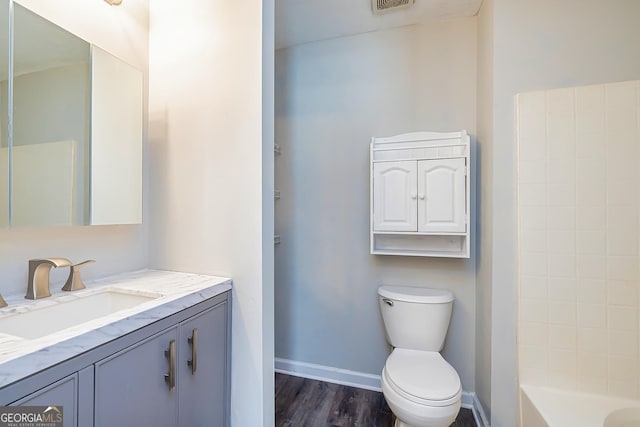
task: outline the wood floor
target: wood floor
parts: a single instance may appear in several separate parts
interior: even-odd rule
[[[276,373],[275,382],[275,422],[276,427],[391,427],[393,416],[383,397],[382,393],[292,376]],[[471,411],[463,408],[460,412],[452,427],[477,427]]]

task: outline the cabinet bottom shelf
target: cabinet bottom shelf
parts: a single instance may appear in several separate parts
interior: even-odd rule
[[[371,253],[377,255],[425,256],[434,257],[469,258],[469,250],[468,239],[466,235],[441,235],[373,234],[371,236]]]

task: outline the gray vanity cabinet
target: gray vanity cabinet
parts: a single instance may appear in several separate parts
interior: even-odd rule
[[[225,426],[227,402],[225,398],[227,389],[227,304],[223,303],[185,320],[177,325],[95,364],[95,427],[110,427],[120,425],[139,425],[195,427],[202,426]]]
[[[163,375],[169,372],[171,359],[165,353],[173,342],[174,347],[177,339],[177,329],[175,327],[151,337],[138,344],[117,353],[110,357],[95,364],[95,427],[126,426],[177,426],[177,402],[175,398],[175,389],[170,389]]]
[[[32,405],[63,406],[64,427],[103,427],[126,426],[183,427],[229,427],[230,377],[230,297],[230,292],[225,292],[163,318],[21,380],[0,388],[0,405]]]

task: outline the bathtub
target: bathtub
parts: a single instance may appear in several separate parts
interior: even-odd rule
[[[536,386],[521,385],[521,427],[640,427],[640,401],[589,394]]]

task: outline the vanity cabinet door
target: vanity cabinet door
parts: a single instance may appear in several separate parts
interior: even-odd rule
[[[184,427],[215,426],[222,427],[228,425],[226,410],[228,403],[226,399],[227,393],[227,316],[228,304],[224,302],[180,324],[180,344],[179,348],[180,358],[178,371],[179,381],[178,395],[180,412],[179,426]]]
[[[78,374],[76,373],[60,380],[17,401],[12,403],[11,406],[49,406],[58,408],[62,407],[63,421],[64,426],[70,426],[78,427],[77,418],[78,385]],[[51,410],[56,412],[56,409]]]
[[[135,345],[113,355],[95,364],[95,427],[132,426],[148,426],[161,427],[176,426],[178,413],[176,393],[178,377],[175,368],[177,368],[177,327],[159,333]],[[171,370],[171,359],[175,362],[173,376],[176,386],[171,388],[165,377]],[[169,353],[172,341],[174,346],[173,359]]]

